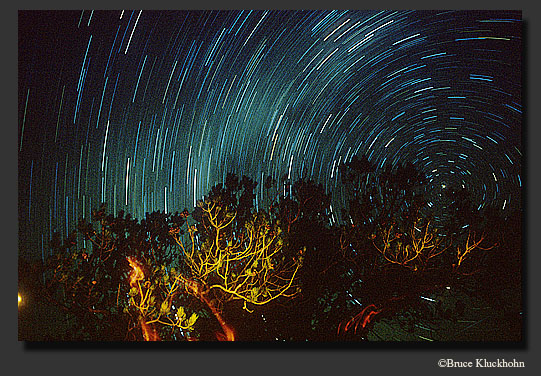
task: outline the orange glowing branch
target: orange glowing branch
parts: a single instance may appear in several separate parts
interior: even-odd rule
[[[181,248],[185,257],[184,261],[191,271],[185,274],[202,285],[207,290],[219,291],[224,301],[237,299],[244,300],[244,308],[250,311],[245,303],[251,303],[255,305],[264,305],[281,296],[288,297],[295,295],[296,289],[294,282],[298,271],[302,264],[302,251],[294,258],[288,262],[280,262],[275,259],[283,249],[283,240],[280,236],[280,229],[274,227],[264,213],[256,213],[251,221],[247,222],[240,230],[233,233],[229,229],[237,215],[237,212],[228,212],[217,203],[204,201],[199,203],[206,221],[201,222],[211,236],[205,248],[197,247],[199,252],[193,252],[196,249],[194,235],[198,228],[188,226],[188,231],[192,244],[187,246],[183,242],[178,233],[173,234],[176,242]],[[212,276],[212,283],[207,284]]]
[[[150,307],[149,301],[150,293],[150,288],[144,294],[140,282],[145,278],[144,273],[138,262],[134,258],[126,257],[132,270],[130,273],[130,287],[138,290],[140,296],[140,300],[139,304],[136,303],[134,298],[132,297],[131,301],[135,307],[139,310],[139,321],[143,336],[145,341],[159,341],[160,337],[155,329],[150,323],[146,321],[147,312]]]
[[[376,250],[383,256],[386,261],[393,264],[397,264],[402,266],[409,267],[408,263],[412,261],[418,257],[420,253],[415,247],[410,255],[410,246],[402,246],[400,243],[393,251],[392,243],[400,238],[402,234],[396,234],[391,238],[393,227],[392,225],[387,229],[382,230],[382,235],[383,248],[378,247],[378,246],[375,242],[376,237],[375,234],[372,238],[372,243]]]
[[[134,306],[139,312],[139,320],[144,339],[155,341],[160,339],[154,325],[163,325],[171,327],[177,327],[182,330],[193,330],[193,326],[198,319],[198,315],[194,312],[189,318],[185,313],[183,307],[178,307],[176,311],[171,309],[173,298],[179,288],[179,282],[183,282],[184,278],[180,275],[176,276],[173,283],[164,287],[160,282],[153,284],[150,280],[140,283],[146,278],[139,263],[133,258],[128,258],[129,263],[132,268],[130,275],[130,285],[134,291],[130,292],[130,304]],[[157,296],[153,292],[158,285],[162,287]],[[161,272],[165,272],[165,267],[163,267]],[[170,280],[168,274],[166,280]]]
[[[132,299],[134,306],[139,309],[143,317],[146,316],[146,312],[149,308],[148,301],[150,290],[147,290],[146,294],[144,294],[140,283],[144,278],[144,273],[140,265],[135,259],[131,257],[126,257],[132,269],[130,273],[130,287],[137,290],[139,294],[140,298],[140,302],[138,305],[132,297]]]
[[[222,316],[220,311],[206,298],[203,298],[211,310],[220,325],[222,329],[223,333],[216,333],[216,336],[219,341],[235,341],[236,337],[234,328],[226,323]]]
[[[362,328],[366,328],[366,327],[370,322],[372,319],[372,317],[380,313],[382,311],[370,311],[364,318],[362,322]],[[356,324],[355,330],[357,329],[357,325]]]
[[[216,335],[218,341],[235,341],[235,333],[233,329],[228,325],[225,322],[221,321],[220,324],[225,334],[217,332]]]
[[[416,271],[426,268],[429,261],[442,254],[450,248],[450,245],[446,247],[442,247],[442,237],[437,236],[437,230],[430,229],[430,221],[424,227],[418,226],[420,220],[416,220],[412,227],[407,233],[397,233],[393,230],[393,226],[381,230],[378,243],[383,245],[382,247],[376,243],[376,234],[372,235],[372,242],[377,252],[381,254],[386,261],[390,263],[399,265]]]
[[[206,295],[208,291],[203,291],[199,283],[195,281],[191,280],[186,280],[185,285],[187,290],[201,301],[207,305],[213,314],[220,325],[224,333],[216,333],[217,339],[220,341],[235,341],[235,330],[229,325],[225,321],[222,316],[220,311],[210,299]]]
[[[130,274],[130,285],[132,288],[138,286],[138,282],[144,279],[144,273],[141,268],[137,261],[133,258],[129,257],[127,257],[127,261],[129,262],[131,269],[132,267],[132,271]]]
[[[248,283],[247,273],[243,275],[243,281],[234,287],[229,289],[220,284],[216,284],[209,287],[209,290],[216,288],[228,294],[234,299],[239,299],[244,300],[244,306],[247,311],[246,303],[250,303],[256,305],[264,305],[281,296],[288,297],[294,296],[296,292],[287,295],[287,291],[291,289],[293,282],[301,264],[297,263],[291,275],[285,278],[281,278],[279,275],[275,275],[272,281],[266,272],[258,279],[254,279],[260,283]],[[267,294],[265,298],[260,291],[262,286],[265,286]],[[255,288],[259,292],[253,293],[253,292]]]
[[[160,341],[161,339],[155,328],[149,324],[145,322],[144,318],[140,318],[140,323],[143,335],[144,340],[147,341]]]
[[[303,256],[302,251],[288,259],[280,257],[284,247],[284,240],[281,235],[281,228],[264,212],[257,212],[247,221],[241,225],[236,223],[237,213],[221,203],[210,200],[205,200],[197,203],[202,212],[202,219],[197,226],[189,225],[186,237],[182,237],[180,231],[169,232],[182,251],[181,263],[186,267],[184,272],[176,277],[171,291],[181,285],[185,287],[187,293],[195,297],[208,306],[222,328],[223,334],[218,334],[219,340],[235,340],[235,330],[224,321],[219,310],[210,299],[210,295],[223,303],[234,300],[242,300],[244,309],[251,313],[248,303],[257,306],[266,304],[279,297],[293,297],[299,290],[295,283],[297,274],[302,264]],[[196,232],[202,231],[201,238]]]
[[[482,250],[488,250],[492,249],[495,245],[493,245],[487,248],[484,248],[480,246],[484,240],[486,236],[482,235],[479,240],[475,240],[475,232],[469,232],[467,238],[466,243],[463,248],[457,246],[457,263],[456,267],[458,268],[466,258],[470,254],[472,250],[478,248]]]
[[[359,324],[364,330],[368,324],[372,321],[373,317],[381,313],[382,309],[378,310],[375,304],[370,304],[364,308],[364,309],[351,319],[344,324],[343,331],[344,333],[354,327],[354,333],[356,334]],[[338,334],[340,334],[342,323],[340,323],[338,327]]]

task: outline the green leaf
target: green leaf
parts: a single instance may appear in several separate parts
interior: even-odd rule
[[[198,316],[194,311],[188,320],[188,324],[186,324],[190,327],[193,327],[198,318]]]
[[[163,314],[168,314],[170,311],[170,307],[167,301],[163,301],[160,307],[160,313]]]
[[[177,311],[177,314],[180,320],[183,321],[185,320],[186,316],[186,314],[183,307],[181,306],[180,306]]]

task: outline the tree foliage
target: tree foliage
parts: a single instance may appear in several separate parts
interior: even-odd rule
[[[90,221],[81,221],[77,231],[62,240],[56,233],[50,243],[54,253],[43,270],[43,290],[48,300],[55,303],[66,317],[62,340],[189,340],[326,341],[389,338],[381,332],[382,325],[397,325],[410,331],[422,321],[447,319],[451,311],[442,304],[446,291],[460,291],[498,306],[516,321],[520,305],[512,304],[484,285],[504,281],[515,289],[520,287],[520,224],[511,232],[494,231],[507,225],[494,208],[477,209],[467,190],[450,188],[439,196],[447,205],[444,215],[435,211],[430,200],[425,177],[410,163],[377,169],[364,155],[340,166],[340,179],[346,193],[339,222],[332,207],[332,195],[321,184],[302,179],[293,183],[284,178],[283,187],[269,177],[262,188],[274,199],[267,207],[254,208],[256,181],[230,174],[199,201],[193,210],[174,213],[153,212],[138,220],[123,212],[108,214],[105,204],[94,211]],[[455,316],[466,315],[457,302],[452,312]],[[471,285],[483,286],[484,295],[471,291]],[[431,310],[426,306],[437,299],[440,305]]]

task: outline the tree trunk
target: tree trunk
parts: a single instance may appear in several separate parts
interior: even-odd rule
[[[155,328],[150,324],[146,324],[144,317],[140,317],[139,319],[142,332],[144,340],[147,341],[161,341],[161,339]]]
[[[235,341],[235,331],[233,327],[227,324],[222,316],[221,312],[215,305],[207,296],[208,290],[202,291],[201,288],[201,284],[195,281],[191,280],[186,284],[187,289],[202,302],[207,305],[213,314],[220,325],[222,329],[223,333],[216,333],[216,336],[219,341]]]

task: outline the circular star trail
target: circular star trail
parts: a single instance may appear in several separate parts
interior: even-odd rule
[[[521,45],[521,12],[505,11],[185,11],[82,11],[19,12],[19,136],[18,140],[20,253],[44,258],[53,231],[65,235],[104,201],[112,212],[123,210],[139,218],[154,210],[173,212],[189,208],[230,172],[257,180],[257,206],[266,200],[262,182],[267,175],[280,181],[307,178],[320,182],[331,193],[341,190],[338,166],[355,156],[366,155],[378,168],[410,161],[427,176],[433,191],[463,186],[475,192],[478,208],[495,204],[503,211],[520,206],[521,175]]]

